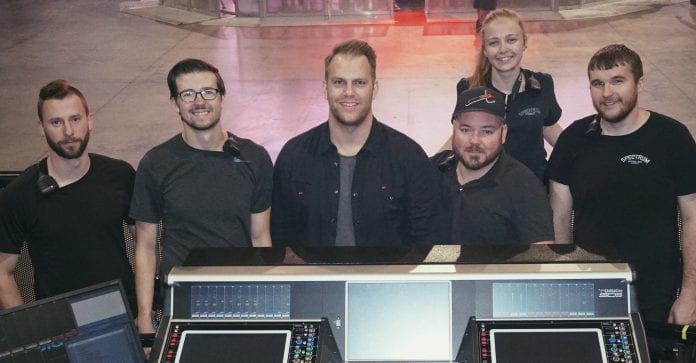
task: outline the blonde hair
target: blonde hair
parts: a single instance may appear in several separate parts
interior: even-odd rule
[[[376,54],[373,48],[366,42],[361,40],[353,39],[338,44],[333,48],[332,53],[325,58],[325,80],[328,80],[329,70],[330,63],[336,55],[341,54],[349,55],[354,57],[365,56],[367,59],[370,66],[371,76],[374,81],[376,78]]]
[[[490,83],[492,70],[492,65],[484,53],[485,45],[485,40],[482,43],[478,61],[473,74],[468,78],[469,88],[486,86]],[[524,42],[525,45],[527,41],[527,36],[521,16],[516,12],[512,10],[503,8],[494,11],[488,14],[482,23],[480,34],[482,39],[485,39],[486,31],[489,25],[496,20],[503,18],[511,19],[517,22],[522,31]]]

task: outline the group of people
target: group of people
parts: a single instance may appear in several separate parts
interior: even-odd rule
[[[521,18],[513,11],[502,9],[491,12],[481,24],[482,51],[474,74],[457,83],[457,100],[452,116],[452,135],[447,148],[430,158],[411,138],[376,120],[371,105],[377,95],[376,54],[367,42],[353,39],[336,45],[325,60],[325,91],[330,111],[327,121],[287,141],[274,164],[263,147],[223,129],[220,120],[226,88],[216,67],[198,59],[185,59],[176,64],[167,75],[170,99],[182,122],[183,131],[145,154],[135,171],[127,163],[85,151],[93,121],[83,94],[64,80],[52,81],[39,92],[38,125],[50,148],[47,157],[31,167],[0,193],[0,305],[6,308],[23,303],[13,277],[21,245],[26,240],[35,269],[37,299],[113,278],[121,278],[129,294],[141,333],[153,331],[151,310],[156,277],[183,263],[191,248],[217,247],[318,246],[377,246],[427,244],[496,244],[566,243],[613,245],[637,268],[640,309],[647,319],[685,324],[696,323],[696,145],[687,128],[677,121],[636,105],[644,84],[641,57],[623,44],[608,45],[593,55],[588,65],[590,95],[597,113],[577,121],[564,131],[557,123],[561,116],[551,75],[520,68],[527,38]],[[123,251],[123,224],[136,231],[135,275]],[[162,225],[162,260],[157,253],[158,226]],[[547,166],[544,140],[554,147]]]

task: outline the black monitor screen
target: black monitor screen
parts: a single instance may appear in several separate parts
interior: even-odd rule
[[[607,363],[601,330],[592,328],[580,328],[576,329],[494,329],[490,330],[491,344],[491,355],[493,363],[513,363],[520,362],[553,363],[561,362],[568,363]]]
[[[260,363],[286,363],[290,345],[291,331],[287,330],[186,330],[182,334],[175,363],[212,362],[243,363],[249,362]]]
[[[109,363],[142,363],[144,359],[143,350],[132,322],[132,316],[129,311],[120,282],[112,281],[49,298],[0,312],[0,362],[30,362]]]

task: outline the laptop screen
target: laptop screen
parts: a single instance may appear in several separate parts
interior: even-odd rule
[[[0,312],[0,361],[17,362],[66,361],[71,363],[86,362],[107,362],[142,363],[145,359],[138,335],[133,324],[133,319],[120,282],[115,280],[41,300]]]

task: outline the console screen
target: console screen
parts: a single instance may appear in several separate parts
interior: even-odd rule
[[[287,330],[186,330],[182,334],[175,363],[206,362],[253,363],[287,363],[290,344],[291,331]]]
[[[490,329],[492,363],[501,363],[530,362],[541,363],[607,363],[606,354],[601,330],[592,328],[578,328],[574,329]]]
[[[346,359],[358,361],[391,360],[414,361],[451,361],[452,342],[451,334],[451,286],[449,282],[348,282],[346,301]]]

